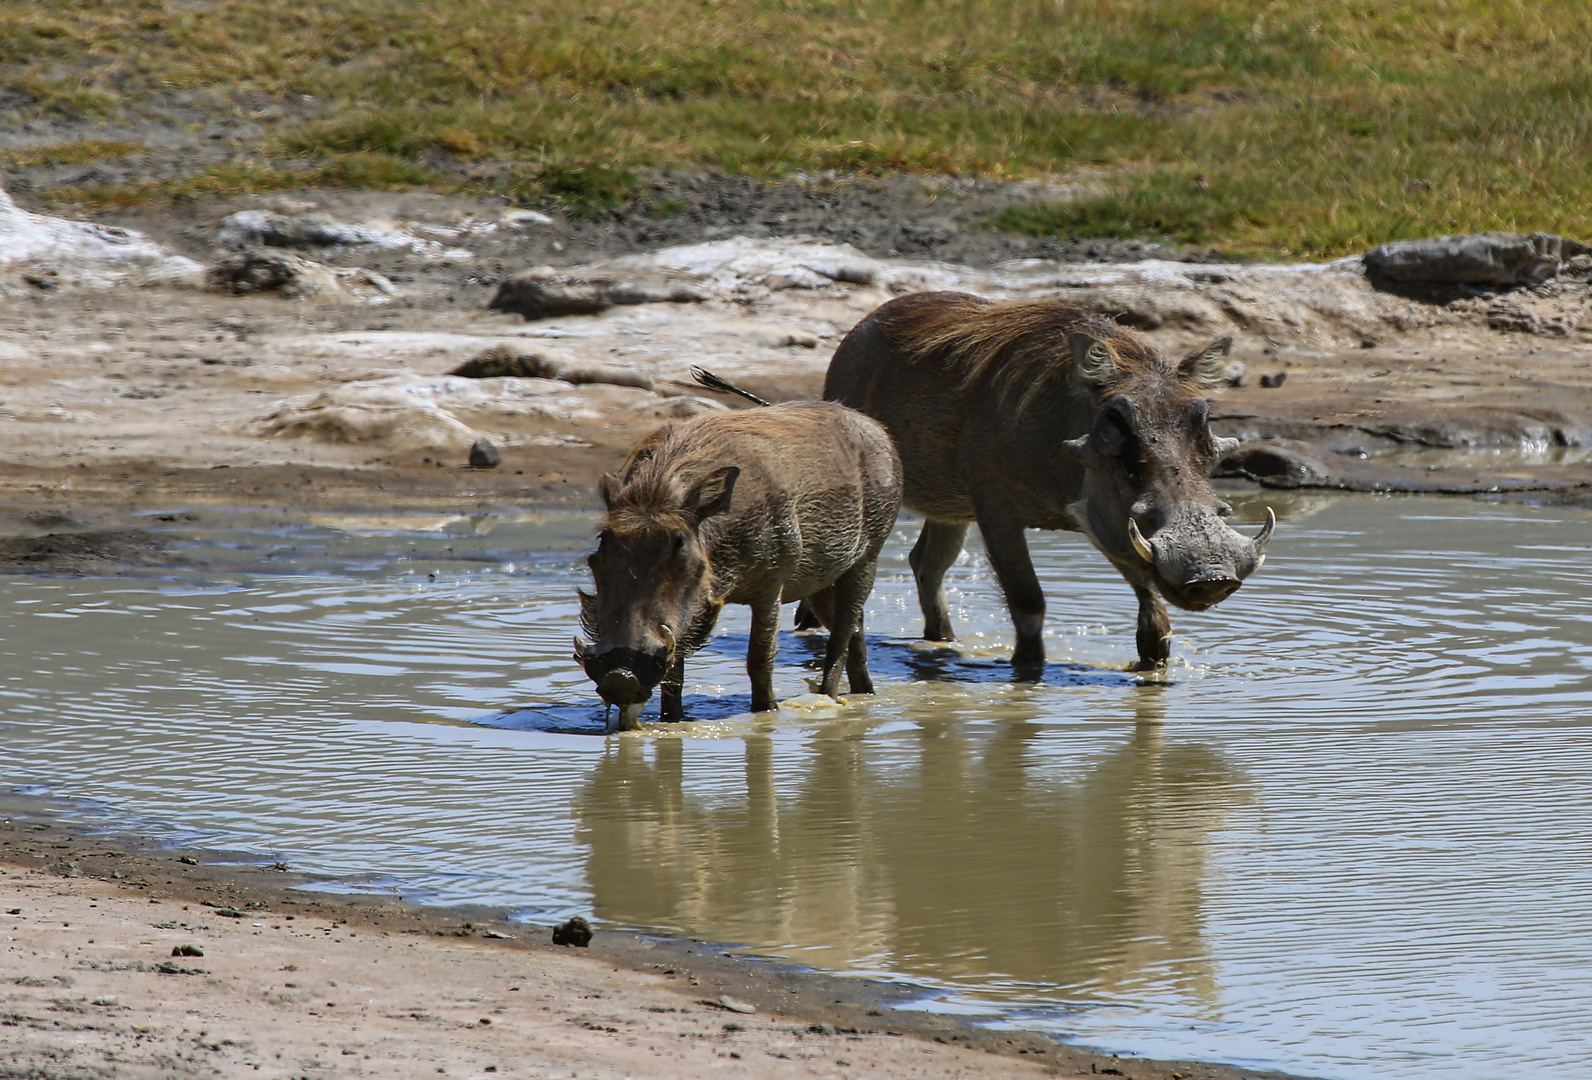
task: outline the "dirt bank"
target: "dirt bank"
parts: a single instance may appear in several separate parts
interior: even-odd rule
[[[960,215],[1015,193],[980,185],[938,192],[907,181],[823,191],[712,178],[679,178],[677,190],[696,199],[662,223],[621,213],[577,222],[487,200],[331,191],[210,202],[118,215],[108,235],[45,216],[12,218],[42,232],[35,250],[0,267],[0,502],[17,511],[81,515],[100,508],[163,509],[190,504],[491,509],[529,504],[590,505],[595,478],[660,421],[728,405],[689,384],[688,367],[701,363],[771,398],[817,395],[830,351],[861,315],[900,292],[951,287],[998,297],[1058,297],[1117,316],[1174,350],[1232,333],[1244,378],[1217,398],[1218,429],[1260,448],[1228,463],[1228,474],[1275,486],[1508,494],[1585,504],[1592,476],[1578,452],[1592,442],[1592,380],[1586,375],[1588,283],[1572,278],[1505,295],[1424,300],[1374,290],[1357,267],[1214,266],[1165,260],[1166,252],[1113,244],[1017,252]],[[600,367],[628,373],[619,383],[565,378],[458,378],[447,374],[490,349],[560,372]],[[542,294],[603,293],[595,309],[530,318],[524,304],[488,307],[514,275],[530,269]],[[215,272],[251,252],[294,280],[284,289],[217,287]],[[885,233],[928,223],[951,239],[928,251],[967,262],[910,259]],[[467,469],[469,446],[483,436],[503,451],[496,469]],[[1471,456],[1408,457],[1411,452],[1458,449]]]
[[[127,837],[83,836],[16,804],[0,823],[0,907],[4,930],[4,980],[0,984],[0,1077],[63,1078],[505,1076],[558,1077],[1018,1077],[1119,1075],[1150,1080],[1235,1080],[1263,1075],[1219,1066],[1124,1059],[1064,1047],[1040,1035],[991,1031],[892,1007],[907,997],[900,987],[791,972],[723,955],[703,944],[600,932],[587,950],[551,946],[548,928],[507,922],[499,911],[413,907],[377,897],[344,897],[304,892],[291,868],[233,863],[220,853],[150,849]],[[191,945],[203,955],[173,953]]]

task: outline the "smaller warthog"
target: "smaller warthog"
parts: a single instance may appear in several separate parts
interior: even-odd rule
[[[684,720],[681,698],[686,657],[708,641],[724,603],[750,604],[753,621],[747,662],[754,712],[775,709],[772,675],[780,603],[806,599],[830,632],[821,685],[825,694],[835,695],[843,661],[852,693],[872,693],[862,629],[862,608],[873,584],[877,557],[897,517],[903,475],[891,438],[877,422],[837,403],[808,402],[703,416],[665,426],[632,449],[618,476],[604,475],[600,489],[607,508],[596,552],[588,559],[597,592],[581,595],[583,628],[593,643],[575,639],[576,657],[618,717],[608,731],[636,729],[643,705],[661,683],[660,719]]]

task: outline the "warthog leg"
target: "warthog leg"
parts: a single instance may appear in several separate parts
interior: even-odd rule
[[[755,599],[750,604],[752,615],[749,647],[747,657],[747,670],[752,686],[752,712],[772,711],[778,707],[773,688],[772,676],[777,646],[777,635],[780,607],[778,586],[772,594]]]
[[[684,674],[684,654],[677,653],[670,668],[660,686],[660,721],[672,723],[685,720],[682,701]]]
[[[961,552],[968,528],[967,524],[927,520],[909,556],[909,562],[915,577],[921,608],[925,618],[924,639],[931,641],[954,641],[955,637],[951,624],[943,584],[944,575]]]
[[[1139,602],[1136,637],[1140,669],[1150,669],[1164,664],[1170,655],[1170,623],[1162,598],[1151,589],[1141,586],[1133,586]]]
[[[980,505],[978,520],[991,564],[1000,583],[1014,622],[1016,641],[1012,661],[1014,666],[1023,667],[1044,665],[1044,648],[1042,638],[1045,599],[1032,563],[1020,517]]]
[[[865,641],[862,630],[863,608],[874,581],[876,560],[870,559],[855,565],[815,598],[814,608],[830,626],[820,691],[832,697],[838,696],[839,680],[843,662],[846,670],[850,692],[858,694],[870,694],[874,692],[867,666]]]

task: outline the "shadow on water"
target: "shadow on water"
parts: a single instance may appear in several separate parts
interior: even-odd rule
[[[937,647],[898,639],[869,639],[869,667],[877,682],[1036,683],[1052,686],[1134,687],[1140,684],[1141,678],[1123,670],[1065,663],[1048,662],[1042,671],[1017,675],[1008,660],[968,656],[954,646]],[[563,705],[539,705],[476,718],[471,721],[484,726],[560,734],[604,734],[606,709],[601,700],[586,700]],[[821,670],[827,637],[823,633],[781,633],[775,665],[810,671],[814,680]],[[751,712],[750,692],[723,695],[689,694],[682,699],[689,721],[719,721]],[[749,646],[749,635],[730,633],[715,636],[701,651],[743,659]],[[643,714],[643,723],[658,724],[658,700],[654,695]],[[689,735],[689,726],[676,730]]]
[[[921,715],[886,755],[876,733],[865,742],[866,720],[843,719],[824,726],[799,747],[779,738],[772,725],[746,736],[739,783],[700,784],[693,755],[707,745],[683,740],[617,740],[610,743],[576,799],[577,839],[587,847],[587,876],[596,915],[613,923],[652,927],[764,949],[801,946],[791,959],[980,985],[1059,987],[1061,999],[1085,1005],[1145,983],[1205,1005],[1216,1000],[1214,973],[1203,943],[1203,888],[1211,834],[1247,792],[1242,774],[1209,745],[1163,742],[1161,687],[1140,687],[1136,722],[1117,745],[1067,773],[1048,765],[1038,704],[1009,699],[987,712],[968,702]]]

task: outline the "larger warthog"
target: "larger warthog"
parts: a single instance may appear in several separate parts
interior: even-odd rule
[[[607,508],[596,552],[588,559],[597,591],[582,595],[582,626],[594,642],[576,641],[576,655],[606,703],[620,712],[609,731],[637,728],[642,706],[661,683],[661,720],[684,720],[681,697],[686,657],[708,641],[724,603],[750,604],[753,621],[747,662],[754,712],[775,709],[772,675],[780,603],[806,599],[830,632],[821,685],[824,694],[835,694],[843,662],[852,693],[872,693],[862,628],[862,607],[872,586],[878,554],[897,517],[902,479],[900,460],[881,425],[837,403],[809,402],[703,416],[665,426],[633,448],[618,476],[603,476],[600,489]]]
[[[1081,531],[1124,576],[1140,600],[1136,639],[1141,666],[1154,666],[1168,659],[1170,626],[1162,597],[1187,610],[1204,610],[1223,600],[1260,566],[1275,522],[1272,514],[1254,541],[1235,532],[1222,519],[1232,512],[1208,483],[1212,468],[1237,442],[1212,436],[1204,390],[1217,382],[1232,341],[1226,337],[1179,360],[1164,358],[1149,342],[1098,316],[1056,301],[995,303],[966,293],[915,294],[888,302],[860,322],[841,343],[829,366],[824,395],[878,418],[895,439],[905,470],[903,502],[927,519],[910,557],[929,640],[954,640],[941,581],[964,544],[968,524],[977,521],[1016,626],[1015,665],[1043,663],[1042,625],[1045,603],[1024,536],[1025,527]]]

